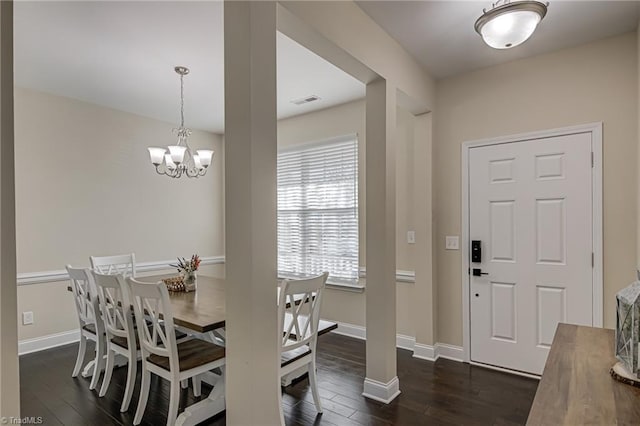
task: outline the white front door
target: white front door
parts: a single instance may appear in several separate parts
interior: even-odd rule
[[[469,148],[469,240],[480,240],[482,252],[481,262],[470,263],[470,303],[471,361],[541,375],[558,322],[592,326],[592,301],[592,148],[591,132]],[[473,276],[473,268],[480,270],[483,275]]]

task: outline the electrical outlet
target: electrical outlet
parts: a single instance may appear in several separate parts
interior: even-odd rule
[[[34,323],[34,315],[32,311],[27,311],[29,312],[23,312],[23,325],[30,325]]]
[[[459,237],[457,236],[446,236],[446,240],[445,245],[446,250],[458,250],[459,248]]]
[[[407,234],[407,243],[410,244],[415,244],[415,231],[408,231]]]

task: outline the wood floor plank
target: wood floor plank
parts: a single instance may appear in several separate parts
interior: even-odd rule
[[[330,333],[319,338],[317,354],[318,384],[324,413],[318,417],[307,379],[303,379],[286,388],[283,393],[283,409],[287,425],[356,426],[421,425],[425,424],[446,425],[469,425],[488,424],[509,426],[524,424],[536,391],[538,381],[443,359],[433,362],[413,358],[410,351],[398,350],[398,374],[402,394],[388,405],[362,397],[366,358],[365,341]],[[97,391],[90,391],[88,378],[70,378],[77,352],[77,343],[20,357],[22,416],[42,416],[45,425],[131,425],[139,396],[140,367],[130,409],[125,414],[119,411],[126,380],[127,367],[114,369],[111,386],[103,398],[98,397]],[[142,424],[146,426],[165,424],[169,400],[169,383],[152,375],[150,395]],[[191,388],[181,393],[180,410],[206,396],[211,388],[203,384],[203,397],[195,398]],[[201,424],[218,426],[226,424],[223,413]],[[87,349],[86,362],[93,357],[93,346]]]

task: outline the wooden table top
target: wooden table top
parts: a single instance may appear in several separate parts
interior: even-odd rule
[[[193,292],[168,292],[175,324],[202,333],[225,327],[226,313],[225,280],[208,276],[198,275],[197,282],[197,290]],[[319,334],[323,334],[337,328],[337,323],[321,320],[319,326]],[[138,281],[153,283],[176,275],[174,274],[156,276],[136,277]],[[276,293],[274,297],[274,304],[278,301]],[[296,297],[296,305],[302,298]],[[73,291],[69,285],[66,290]]]
[[[172,311],[175,324],[187,328],[203,333],[211,331],[225,326],[226,311],[225,306],[226,301],[225,296],[225,280],[207,276],[199,275],[197,279],[197,290],[194,292],[169,292]],[[167,278],[169,275],[162,276],[142,277],[136,279],[145,282],[157,282],[163,278]]]
[[[526,425],[581,425],[585,424],[618,425],[640,425],[640,389],[620,382],[610,376],[609,370],[617,361],[614,355],[614,330],[563,324],[559,324],[554,339],[536,395]]]

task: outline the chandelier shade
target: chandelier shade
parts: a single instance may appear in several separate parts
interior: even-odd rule
[[[173,69],[180,77],[180,110],[181,118],[180,127],[173,129],[177,136],[177,144],[168,146],[167,148],[153,147],[148,147],[149,154],[151,162],[155,167],[158,174],[165,175],[174,178],[179,178],[185,176],[191,178],[196,178],[205,175],[214,155],[214,151],[205,149],[199,150],[194,154],[188,143],[188,138],[192,131],[184,126],[184,76],[189,73],[189,69],[182,66],[177,66]]]
[[[533,0],[526,0],[511,2],[507,0],[501,0],[493,4],[493,9],[487,11],[485,10],[482,16],[475,22],[475,29],[482,37],[485,43],[491,47],[497,49],[507,49],[518,46],[530,38],[547,12],[547,4]]]

